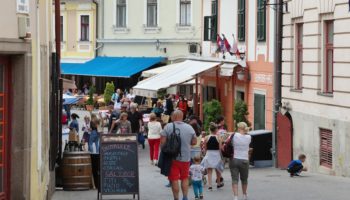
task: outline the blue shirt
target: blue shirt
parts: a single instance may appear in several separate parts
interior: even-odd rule
[[[288,166],[288,168],[291,168],[297,165],[301,165],[302,167],[302,161],[300,160],[292,160]]]
[[[71,128],[74,129],[72,128],[76,129],[77,134],[79,131],[79,124],[77,120],[74,120],[70,123],[69,128]]]

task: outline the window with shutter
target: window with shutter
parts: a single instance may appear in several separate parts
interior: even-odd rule
[[[333,152],[332,151],[332,137],[333,135],[331,130],[324,129],[320,129],[320,165],[328,168],[332,169]]]
[[[245,41],[245,0],[238,0],[238,40],[241,41]]]
[[[325,45],[324,49],[325,53],[325,62],[324,85],[324,92],[329,94],[333,93],[333,68],[334,58],[333,60],[334,54],[334,47],[333,43],[334,37],[334,23],[331,19],[331,21],[326,21],[325,24]]]
[[[147,27],[157,27],[157,0],[147,0]]]
[[[266,9],[265,5],[264,0],[257,0],[257,6],[258,4],[257,11],[257,40],[260,41],[265,41],[266,39]]]

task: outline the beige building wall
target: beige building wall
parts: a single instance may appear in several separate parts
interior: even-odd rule
[[[349,5],[347,0],[323,0],[311,1],[293,0],[287,2],[291,12],[284,14],[283,43],[282,89],[283,103],[289,103],[294,126],[293,130],[294,157],[303,152],[307,155],[309,168],[312,172],[318,172],[340,176],[345,176],[350,177],[350,107],[350,72],[349,68],[350,62],[350,25]],[[324,29],[326,20],[334,20],[334,53],[333,76],[334,90],[332,94],[324,94],[325,58],[324,54],[325,38],[325,33]],[[303,54],[302,77],[302,90],[298,91],[295,90],[296,74],[295,76],[296,62],[295,45],[296,23],[303,23]],[[332,160],[333,164],[332,168],[327,168],[320,166],[320,128],[331,130],[333,135],[332,148],[333,156]]]
[[[51,0],[44,0],[39,2],[35,0],[26,0],[24,6],[30,10],[17,10],[17,0],[3,0],[0,9],[0,51],[0,55],[8,57],[11,61],[12,79],[12,99],[10,100],[13,106],[10,111],[12,115],[10,128],[12,137],[11,139],[10,160],[11,165],[10,192],[11,199],[29,199],[42,200],[48,198],[49,176],[49,123],[48,119],[49,109],[49,84],[50,80],[49,75],[51,49],[50,48],[51,35],[49,29],[51,21]],[[28,39],[19,39],[19,26],[18,17],[28,17],[29,25],[27,32],[32,36]]]
[[[200,43],[202,30],[201,21],[201,5],[202,1],[191,0],[191,26],[179,26],[180,14],[180,0],[165,1],[157,0],[157,19],[157,27],[147,27],[147,7],[146,0],[132,1],[134,0],[126,0],[126,28],[120,28],[116,26],[117,17],[116,4],[117,0],[110,0],[108,1],[103,1],[99,4],[100,10],[99,20],[102,29],[98,38],[99,45],[103,46],[99,51],[99,55],[104,56],[161,56],[170,58],[183,57],[189,55],[188,43]]]

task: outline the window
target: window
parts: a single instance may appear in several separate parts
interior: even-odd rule
[[[324,92],[327,93],[333,93],[333,47],[334,27],[333,21],[326,21],[325,24],[325,45],[324,49],[325,53],[325,62],[324,85]]]
[[[212,16],[205,16],[204,19],[204,41],[209,41],[216,42],[217,30],[217,0],[212,0]]]
[[[116,26],[119,27],[126,27],[126,0],[117,0],[117,22]]]
[[[64,30],[63,23],[64,23],[63,20],[64,19],[63,16],[60,16],[60,41],[63,42],[64,40],[64,31],[63,28]]]
[[[238,40],[241,41],[245,41],[245,0],[238,0]]]
[[[332,135],[333,135],[331,130],[324,129],[320,129],[320,165],[328,168],[332,169],[332,161],[333,157],[332,148]]]
[[[254,93],[254,130],[261,130],[265,129],[265,118],[266,114],[265,105],[265,95],[261,94]]]
[[[17,12],[20,13],[27,13],[28,15],[29,11],[29,1],[27,0],[17,0]]]
[[[89,41],[89,16],[87,15],[82,15],[81,18],[81,41]]]
[[[262,0],[257,0],[258,5],[257,10],[258,8],[257,15],[257,40],[260,41],[265,41],[266,39],[266,8],[264,2],[266,1]]]
[[[237,91],[236,94],[236,100],[239,100],[244,101],[245,93],[242,91]]]
[[[191,0],[180,0],[180,26],[190,26],[191,24]]]
[[[301,24],[296,24],[296,46],[296,61],[295,80],[295,89],[300,90],[302,89],[302,82],[303,56],[303,24],[299,23]]]
[[[157,27],[157,0],[147,0],[147,27]]]

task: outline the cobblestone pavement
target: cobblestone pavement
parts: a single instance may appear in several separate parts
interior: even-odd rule
[[[250,200],[350,200],[350,178],[335,177],[317,174],[305,173],[300,177],[290,178],[286,172],[281,170],[272,168],[256,169],[252,168],[250,172],[249,187],[248,192]],[[140,169],[140,184],[141,200],[172,200],[171,189],[164,187],[167,183],[166,178],[159,173],[159,169],[150,165],[147,146],[145,150],[139,149],[140,161],[139,167]],[[60,191],[56,191],[52,200],[95,200],[97,197],[97,190],[89,190],[91,191],[72,192]],[[225,188],[209,192],[205,190],[204,197],[209,200],[233,200],[230,187],[230,174],[227,168],[223,175],[225,179]],[[113,197],[109,196],[103,198],[110,199],[126,199],[125,197],[117,196]],[[192,189],[190,189],[190,199],[194,199]]]

